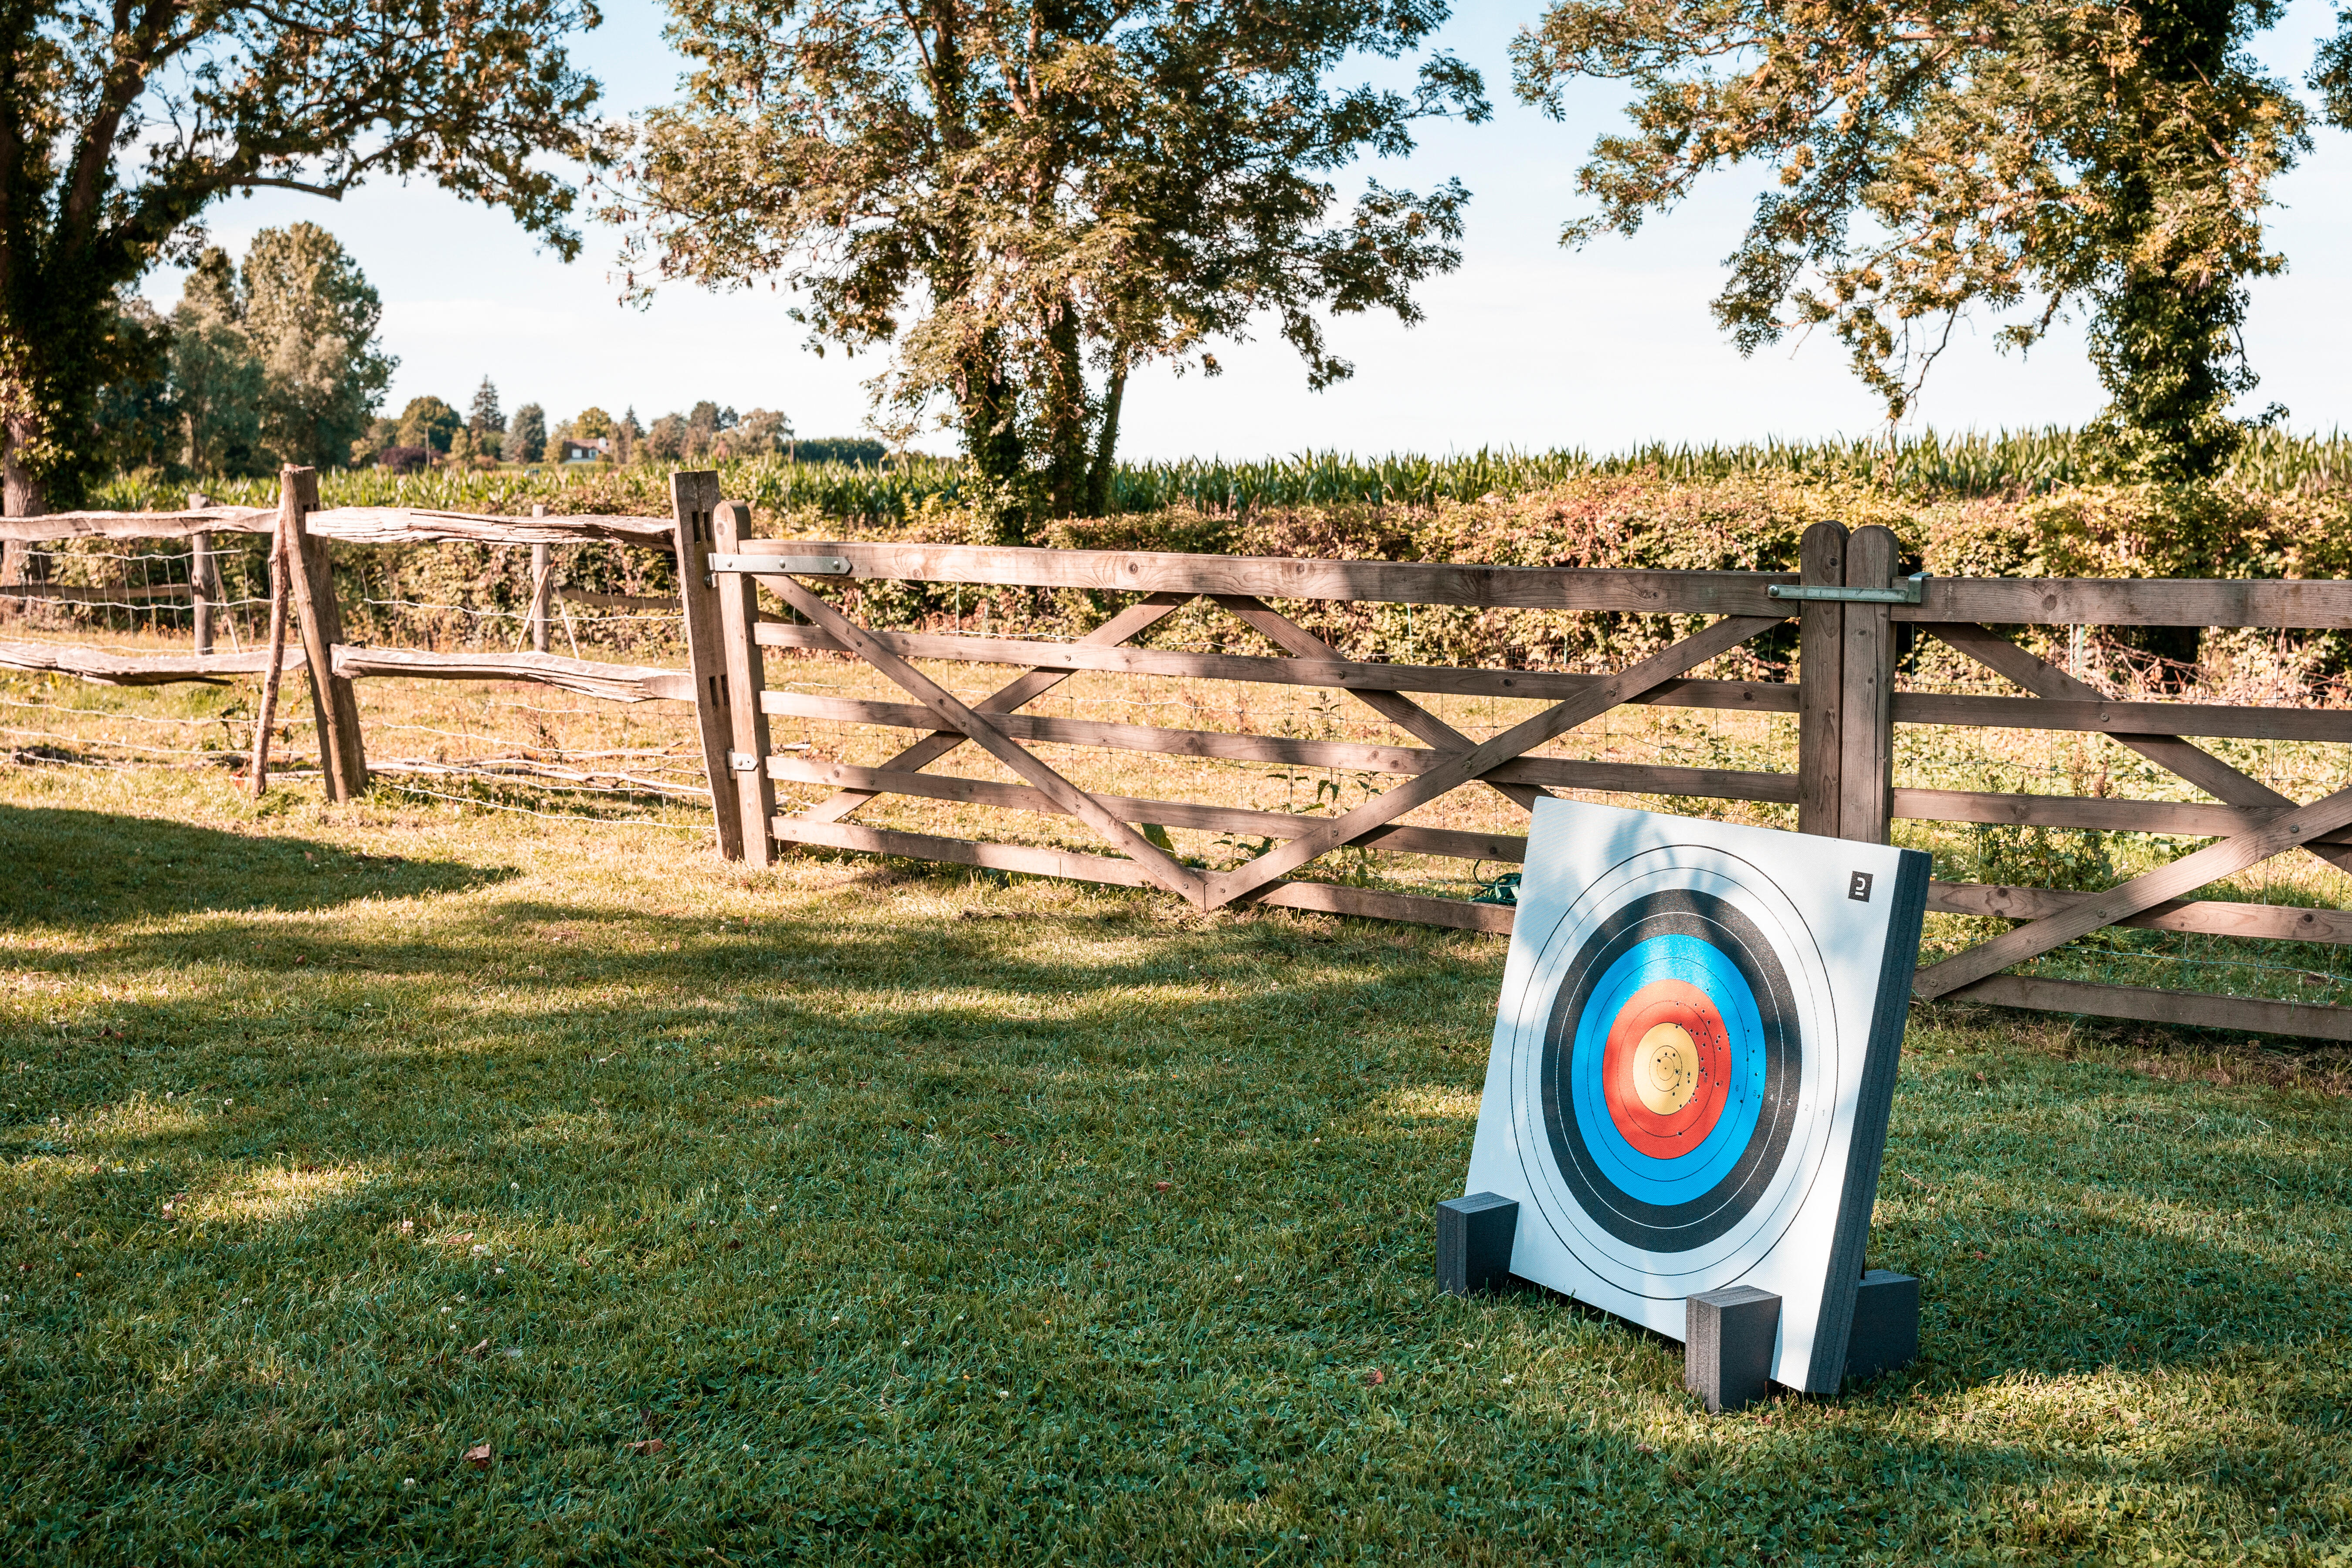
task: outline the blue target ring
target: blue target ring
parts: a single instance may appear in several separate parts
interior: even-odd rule
[[[1767,1076],[1764,1020],[1747,980],[1721,950],[1691,935],[1671,932],[1643,939],[1614,961],[1603,974],[1579,1019],[1571,1051],[1572,1102],[1580,1132],[1601,1172],[1628,1196],[1664,1208],[1698,1198],[1728,1175],[1754,1135],[1762,1110]],[[1638,1151],[1623,1135],[1605,1109],[1602,1045],[1621,1010],[1641,988],[1660,978],[1684,981],[1706,995],[1725,1026],[1732,1061],[1723,1112],[1701,1143],[1678,1157],[1664,1160]]]
[[[1803,1048],[1791,992],[1780,958],[1754,921],[1727,901],[1695,888],[1659,889],[1628,901],[1592,928],[1561,972],[1540,1057],[1540,1102],[1546,1133],[1560,1176],[1584,1215],[1616,1238],[1655,1254],[1700,1248],[1732,1231],[1763,1197],[1787,1152],[1796,1120]],[[1725,1068],[1720,1112],[1687,1151],[1669,1158],[1644,1152],[1630,1142],[1611,1109],[1604,1044],[1636,997],[1671,984],[1695,993],[1721,1028]]]

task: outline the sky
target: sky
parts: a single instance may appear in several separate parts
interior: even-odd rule
[[[1423,190],[1456,175],[1472,190],[1460,270],[1420,287],[1425,320],[1408,330],[1383,315],[1334,319],[1328,342],[1358,368],[1352,379],[1317,394],[1287,345],[1271,338],[1219,347],[1220,377],[1151,369],[1130,381],[1120,427],[1125,458],[1255,458],[1313,450],[1445,454],[1486,447],[1619,449],[1654,440],[1696,443],[1872,435],[1882,416],[1828,333],[1739,356],[1708,313],[1759,178],[1741,169],[1712,176],[1684,205],[1629,238],[1606,237],[1573,252],[1557,244],[1560,224],[1583,211],[1573,177],[1595,135],[1622,124],[1622,84],[1578,82],[1559,122],[1519,104],[1509,92],[1509,39],[1540,11],[1539,0],[1466,0],[1435,42],[1483,70],[1496,114],[1486,125],[1429,124],[1413,156],[1365,166],[1385,184]],[[338,202],[275,190],[217,205],[205,217],[215,240],[239,255],[257,229],[308,220],[335,232],[383,298],[383,343],[400,361],[386,408],[431,394],[463,409],[487,374],[508,409],[538,401],[555,421],[591,405],[650,419],[698,400],[784,411],[803,437],[862,433],[875,360],[811,353],[782,292],[669,286],[645,307],[619,301],[616,232],[590,224],[581,258],[567,266],[505,216],[419,183],[381,182]],[[2352,135],[2321,129],[2304,164],[2276,184],[2270,237],[2291,263],[2284,276],[2255,281],[2245,346],[2263,382],[2248,404],[2284,403],[2299,431],[2352,426]],[[2104,402],[2074,327],[2063,326],[2024,359],[1995,350],[1990,322],[1963,327],[1930,378],[1913,421],[1947,432],[2081,424]],[[664,44],[659,0],[606,0],[604,26],[574,42],[575,58],[604,83],[608,111],[624,115],[674,98],[683,64]],[[2299,82],[2334,17],[2326,0],[2293,0],[2258,51],[2276,72]],[[181,275],[165,268],[145,289],[163,310],[177,300]],[[936,433],[919,445],[948,451],[953,437]]]

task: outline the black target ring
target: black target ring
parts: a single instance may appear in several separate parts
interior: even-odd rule
[[[1719,1239],[1743,1222],[1773,1184],[1798,1119],[1803,1047],[1791,990],[1779,956],[1754,921],[1725,900],[1695,889],[1659,889],[1632,900],[1593,929],[1562,974],[1540,1051],[1540,1103],[1550,1148],[1562,1180],[1587,1217],[1620,1241],[1654,1254],[1684,1253]],[[1578,1116],[1580,1095],[1589,1098],[1590,1075],[1576,1072],[1571,1059],[1595,990],[1633,950],[1663,937],[1682,937],[1703,944],[1726,961],[1752,1000],[1758,1038],[1749,1043],[1761,1068],[1753,1126],[1727,1172],[1699,1194],[1682,1202],[1658,1204],[1626,1189],[1591,1148],[1583,1125],[1601,1109],[1588,1102]]]

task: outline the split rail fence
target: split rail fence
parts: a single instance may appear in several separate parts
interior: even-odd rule
[[[2352,1007],[2004,973],[2110,925],[2329,944],[2352,943],[2352,912],[2189,897],[2277,855],[2307,855],[2352,872],[2352,786],[2298,803],[2183,736],[2352,742],[2352,710],[2114,700],[1995,628],[2035,625],[2352,630],[2352,582],[1905,578],[1891,532],[1821,523],[1807,532],[1797,574],[1591,570],[755,539],[748,505],[721,499],[715,473],[673,475],[673,517],[493,518],[401,509],[317,510],[314,477],[289,469],[279,510],[200,508],[183,514],[82,514],[0,521],[0,538],[167,537],[208,529],[277,530],[290,544],[301,647],[285,665],[331,672],[312,687],[330,795],[347,799],[367,782],[350,680],[374,676],[538,681],[611,700],[693,701],[722,856],[764,866],[787,843],[1161,889],[1203,910],[1247,903],[1496,931],[1509,931],[1511,907],[1316,880],[1297,874],[1351,846],[1506,864],[1524,859],[1524,837],[1407,824],[1400,819],[1459,788],[1490,789],[1520,806],[1559,789],[1791,805],[1802,831],[1883,843],[1896,818],[2207,837],[2213,842],[2101,892],[1937,880],[1930,910],[2011,921],[2010,930],[1920,970],[1916,995],[2352,1041]],[[328,564],[327,542],[439,540],[524,543],[613,539],[676,552],[689,668],[683,671],[521,654],[435,653],[343,646]],[[1353,661],[1274,606],[1317,600],[1707,617],[1700,630],[1610,675]],[[1897,724],[2102,733],[2196,787],[2210,804],[1893,786]],[[1340,691],[1422,743],[1400,747],[1044,716],[1022,710],[1085,671]],[[1349,810],[1318,816],[1088,792],[1041,757],[1039,744],[1293,766],[1335,766],[1402,781]],[[884,630],[859,624],[821,590],[858,581],[1117,593],[1132,602],[1077,640]],[[1794,773],[1699,768],[1535,755],[1546,743],[1629,704],[1793,715],[1799,740]],[[1076,819],[1103,843],[1103,854],[870,826],[851,818],[886,795]],[[53,644],[0,643],[0,662],[128,684],[251,673],[266,655],[138,658]],[[894,728],[918,737],[878,767],[858,766],[772,748],[772,716]],[[1898,628],[1908,624],[2020,689],[2020,696],[1896,690]],[[768,649],[843,656],[871,668],[911,700],[889,702],[771,689]],[[1283,651],[1274,658],[1135,647],[1134,640],[1196,600],[1213,605]],[[1697,679],[1690,672],[1794,618],[1799,679],[1784,682]],[[1459,731],[1412,695],[1451,694],[1544,701],[1545,708],[1483,742]],[[1268,847],[1228,869],[1187,863],[1167,847],[1167,826],[1255,837]],[[965,702],[921,671],[916,660],[999,667],[1021,672],[980,701]],[[966,744],[1003,763],[1018,784],[928,770]],[[778,812],[779,783],[829,791],[806,810]],[[762,614],[764,586],[792,615]]]

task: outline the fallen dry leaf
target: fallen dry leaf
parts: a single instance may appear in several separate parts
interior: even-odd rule
[[[492,1456],[492,1449],[490,1444],[485,1442],[466,1450],[463,1457],[467,1462],[478,1468],[486,1468],[490,1462]]]
[[[490,1341],[486,1337],[470,1349],[467,1353],[470,1356],[478,1358],[486,1352],[488,1347]]]
[[[442,1244],[452,1246],[471,1243],[475,1233],[468,1231],[445,1236],[440,1238]]]
[[[1382,1384],[1387,1381],[1384,1372],[1379,1369],[1374,1369],[1368,1376],[1366,1380],[1369,1384],[1377,1386]]]
[[[624,1445],[625,1451],[636,1455],[647,1455],[660,1452],[667,1447],[666,1440],[659,1437],[653,1437]]]

